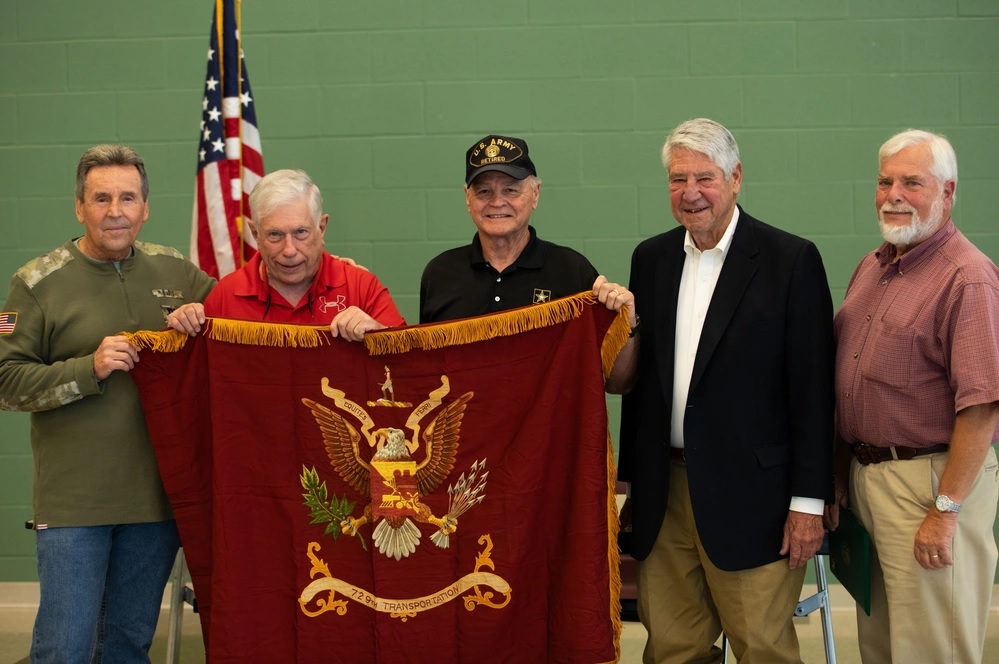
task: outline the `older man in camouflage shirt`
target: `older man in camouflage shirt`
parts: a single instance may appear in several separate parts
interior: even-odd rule
[[[33,506],[41,597],[31,650],[31,662],[65,664],[95,661],[148,662],[148,651],[156,625],[162,593],[179,544],[175,523],[162,486],[135,385],[128,373],[139,359],[136,351],[119,332],[164,328],[166,315],[185,302],[204,300],[215,282],[171,248],[139,242],[136,238],[148,215],[148,183],[142,158],[128,147],[102,144],[87,151],[78,163],[75,211],[85,234],[24,265],[12,278],[0,329],[0,408],[30,412],[34,471]]]

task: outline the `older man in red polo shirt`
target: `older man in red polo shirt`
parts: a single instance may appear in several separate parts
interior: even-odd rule
[[[303,170],[280,170],[268,174],[254,187],[249,200],[253,218],[251,230],[258,246],[258,254],[239,270],[223,278],[202,305],[185,305],[170,315],[171,326],[191,334],[199,332],[206,316],[295,324],[329,324],[333,335],[354,341],[361,340],[366,332],[405,324],[388,291],[373,274],[324,251],[324,244],[329,215],[322,213],[322,197],[319,189]]]

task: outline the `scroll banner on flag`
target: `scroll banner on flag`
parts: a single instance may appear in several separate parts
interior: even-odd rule
[[[586,294],[476,319],[367,334],[363,345],[332,338],[327,328],[210,319],[203,334],[192,338],[173,332],[137,332],[131,338],[143,351],[134,372],[166,489],[173,505],[195,589],[210,662],[609,662],[618,659],[621,628],[614,467],[602,381],[629,335],[626,316],[608,311]]]

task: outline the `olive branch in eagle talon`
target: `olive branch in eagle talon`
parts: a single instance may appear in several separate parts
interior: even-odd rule
[[[474,395],[470,391],[445,406],[422,433],[422,444],[427,457],[418,463],[410,455],[421,447],[419,440],[409,441],[401,429],[383,428],[365,434],[369,446],[377,448],[369,463],[360,456],[361,433],[338,413],[310,399],[302,400],[313,414],[321,430],[331,465],[344,481],[360,494],[372,498],[358,519],[350,515],[351,509],[339,523],[342,533],[358,537],[360,528],[367,523],[373,524],[372,538],[379,552],[397,560],[411,555],[423,535],[414,522],[431,524],[439,528],[431,538],[439,548],[449,548],[449,535],[457,530],[459,516],[482,500],[487,473],[478,474],[484,469],[485,460],[472,464],[466,480],[464,472],[455,486],[449,487],[449,512],[442,517],[435,516],[421,498],[434,492],[453,470],[459,441],[460,426],[467,404]]]
[[[341,523],[354,511],[355,503],[347,500],[346,496],[339,498],[334,494],[331,500],[327,501],[327,490],[325,480],[321,483],[314,467],[310,470],[303,465],[303,471],[300,479],[302,486],[307,492],[301,495],[306,499],[304,503],[310,510],[311,524],[329,523],[323,534],[332,536],[335,542],[341,533]],[[363,549],[367,550],[366,543],[363,537],[358,536]]]

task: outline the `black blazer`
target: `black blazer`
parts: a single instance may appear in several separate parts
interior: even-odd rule
[[[711,561],[722,570],[743,570],[777,561],[791,496],[832,500],[833,370],[834,353],[832,301],[821,257],[813,243],[760,222],[741,210],[738,223],[707,312],[694,363],[684,423],[685,454],[692,506],[699,537]],[[670,442],[677,298],[685,255],[683,248],[685,230],[682,226],[642,242],[633,253],[630,284],[642,322],[638,375],[635,387],[622,401],[619,479],[631,482],[632,556],[642,560],[650,553],[664,520],[669,486]]]

